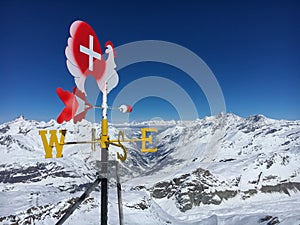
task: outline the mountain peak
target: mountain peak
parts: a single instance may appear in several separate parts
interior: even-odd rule
[[[253,123],[262,122],[266,120],[268,118],[266,117],[265,116],[261,114],[256,114],[258,115],[253,115],[248,117],[246,120]]]
[[[16,121],[22,121],[26,120],[23,114],[19,115],[15,120]]]

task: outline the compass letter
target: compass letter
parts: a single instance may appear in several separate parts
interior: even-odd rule
[[[52,149],[55,145],[56,151],[56,158],[60,158],[63,156],[62,153],[63,146],[66,133],[66,130],[59,130],[60,135],[61,133],[60,142],[58,140],[57,134],[57,130],[51,130],[49,131],[50,135],[50,138],[49,143],[46,136],[48,132],[48,130],[41,130],[40,129],[39,134],[41,137],[43,144],[45,152],[45,158],[52,158]]]
[[[149,135],[147,138],[147,133],[152,132],[157,132],[157,129],[153,128],[141,128],[142,138],[141,136],[142,147],[141,152],[145,153],[148,152],[156,152],[157,150],[157,148],[146,148],[146,143],[152,144],[152,135]]]

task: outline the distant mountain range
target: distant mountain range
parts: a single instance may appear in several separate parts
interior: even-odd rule
[[[156,153],[140,154],[138,143],[127,143],[128,159],[121,166],[120,174],[123,187],[124,224],[205,224],[209,225],[220,224],[300,224],[300,121],[273,120],[260,115],[252,116],[245,119],[233,114],[221,114],[192,121],[157,121],[135,122],[128,124],[110,124],[109,129],[111,139],[117,139],[119,130],[123,130],[128,138],[140,137],[140,127],[156,127],[159,132],[154,135],[153,146],[159,147]],[[20,117],[12,121],[0,125],[0,224],[55,224],[69,206],[94,180],[99,164],[100,148],[93,152],[90,145],[69,145],[64,147],[63,158],[44,159],[44,151],[39,134],[40,129],[67,129],[66,141],[91,140],[91,128],[95,128],[99,137],[102,126],[85,121],[76,124],[70,123],[58,124],[53,120],[46,122],[38,122]],[[69,219],[65,224],[99,224],[99,211],[100,191],[98,187]],[[112,167],[109,174],[109,224],[118,224],[115,169]],[[110,146],[110,159],[115,160],[118,147]]]

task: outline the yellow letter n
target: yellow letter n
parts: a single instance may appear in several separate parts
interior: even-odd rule
[[[57,131],[58,130],[51,130],[49,131],[50,135],[50,139],[49,143],[46,136],[48,132],[47,130],[41,130],[40,129],[39,134],[41,137],[43,144],[45,152],[45,158],[52,158],[52,149],[55,145],[56,151],[56,158],[60,158],[63,156],[62,153],[64,142],[66,131],[67,130],[59,130],[60,135],[61,133],[60,142],[58,142]]]

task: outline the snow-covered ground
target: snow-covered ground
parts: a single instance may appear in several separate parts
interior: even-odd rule
[[[129,225],[140,224],[262,224],[300,224],[300,153],[300,121],[273,120],[260,115],[253,116],[245,119],[233,114],[222,114],[192,121],[150,121],[139,123],[109,125],[110,139],[117,139],[119,130],[124,130],[127,137],[140,137],[140,127],[155,127],[160,131],[154,135],[154,146],[158,147],[158,152],[144,154],[139,152],[140,145],[136,143],[126,143],[128,158],[124,163],[120,163],[120,173],[123,190],[124,223]],[[74,200],[81,195],[94,180],[97,173],[100,148],[93,152],[90,145],[68,145],[64,147],[63,158],[44,159],[44,152],[39,133],[40,129],[67,129],[66,141],[82,141],[91,139],[91,128],[96,128],[97,135],[100,136],[100,125],[83,121],[75,125],[71,123],[58,124],[54,121],[44,122],[31,121],[19,116],[16,120],[0,125],[0,224],[55,224]],[[100,188],[96,189],[72,215],[64,224],[100,224]],[[118,224],[118,213],[115,168],[111,167],[109,175],[109,224]],[[115,160],[118,147],[110,146],[110,159]]]

